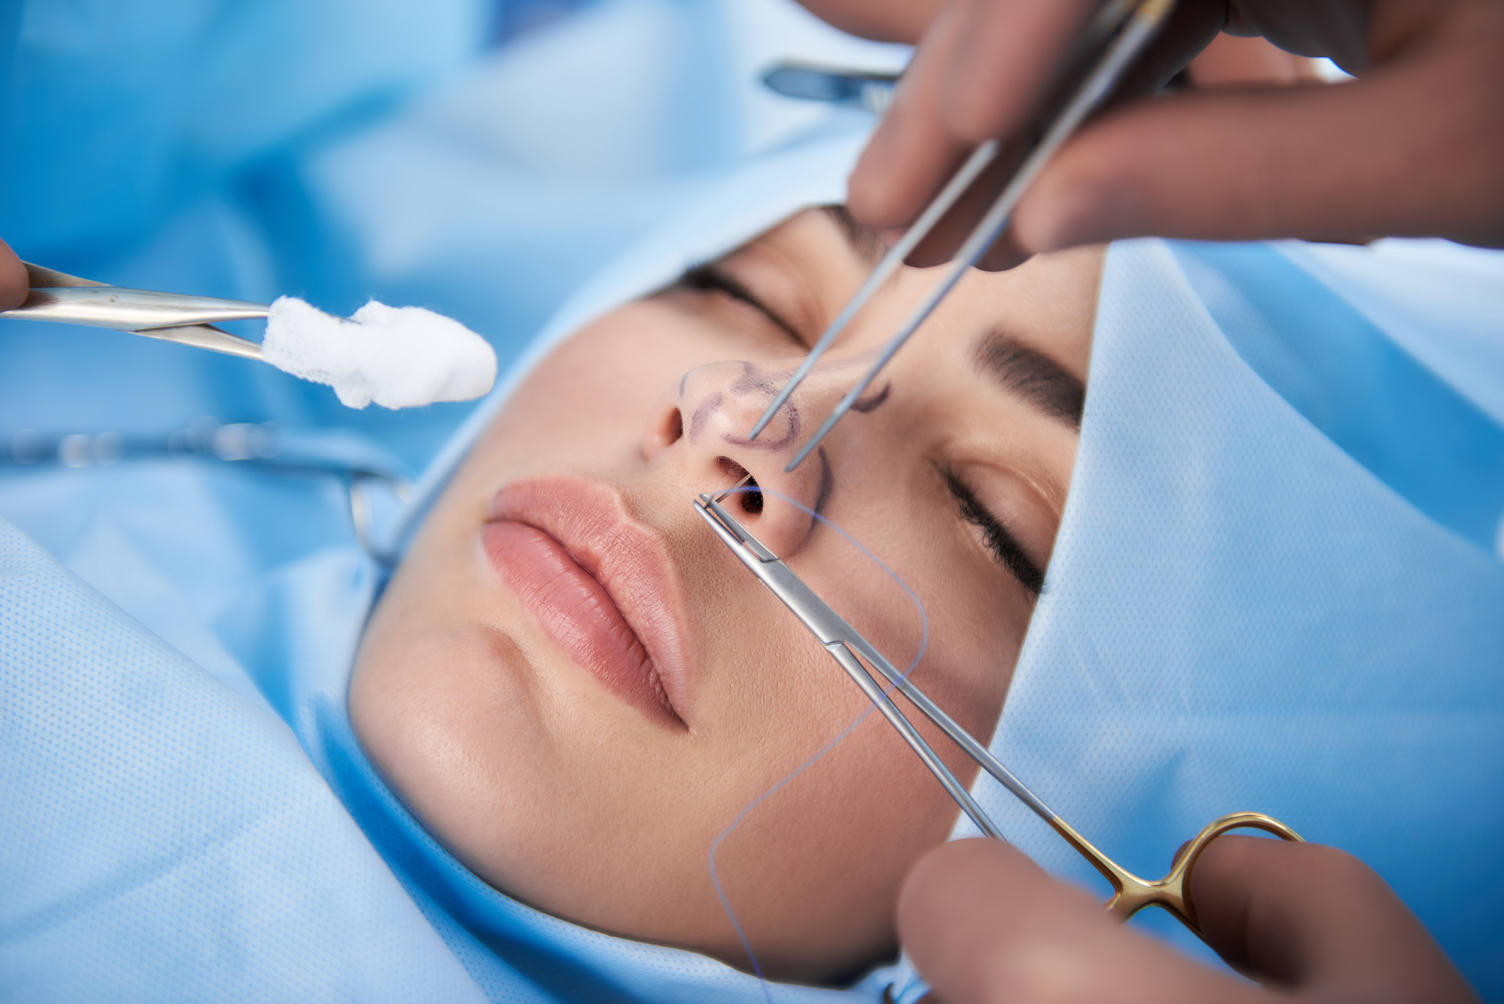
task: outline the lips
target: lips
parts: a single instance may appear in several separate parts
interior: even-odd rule
[[[542,629],[574,662],[587,670],[617,697],[662,724],[684,728],[690,697],[679,589],[662,537],[631,518],[617,492],[602,483],[563,477],[547,477],[515,482],[496,493],[482,537],[485,552],[502,581],[526,606]]]

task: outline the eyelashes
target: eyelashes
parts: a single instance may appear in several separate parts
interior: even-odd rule
[[[713,262],[689,266],[680,279],[678,285],[696,291],[721,293],[750,306],[756,310],[801,348],[808,348],[808,343],[798,330],[790,322],[758,296],[752,289]]]
[[[956,502],[961,518],[981,530],[986,545],[1000,563],[1035,597],[1040,595],[1044,580],[1044,573],[1029,557],[1003,523],[980,502],[975,493],[955,472],[947,468],[942,471],[948,488]]]

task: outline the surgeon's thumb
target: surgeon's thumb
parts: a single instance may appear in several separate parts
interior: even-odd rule
[[[918,969],[944,1004],[1008,1003],[1021,1004],[1203,1004],[1207,1001],[1244,1004],[1267,1000],[1260,990],[1213,972],[1125,928],[1106,914],[1102,904],[1081,890],[1056,882],[1019,852],[998,840],[954,841],[930,853],[913,869],[899,897],[898,924],[901,941]]]
[[[0,310],[7,310],[20,305],[26,299],[29,281],[25,268],[8,245],[0,240]]]
[[[1209,844],[1191,871],[1189,892],[1205,939],[1229,964],[1261,980],[1293,988],[1312,1000],[1374,1000],[1455,1004],[1477,1001],[1470,989],[1417,918],[1378,875],[1352,855],[1331,847],[1240,836],[1223,836]]]

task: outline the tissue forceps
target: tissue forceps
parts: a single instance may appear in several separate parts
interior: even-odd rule
[[[1288,841],[1302,842],[1302,838],[1282,822],[1262,813],[1240,812],[1222,816],[1203,828],[1177,857],[1166,877],[1155,881],[1145,880],[1119,866],[1053,811],[985,747],[933,702],[856,630],[833,610],[782,561],[719,504],[726,491],[714,498],[702,493],[694,504],[696,511],[747,568],[803,623],[891,724],[971,820],[988,836],[1004,840],[1002,833],[888,695],[895,688],[975,762],[1063,838],[1113,885],[1114,893],[1105,906],[1108,912],[1124,921],[1147,906],[1163,907],[1195,933],[1201,933],[1186,884],[1195,862],[1212,840],[1231,830],[1246,828],[1261,829]],[[886,689],[863,663],[872,666],[888,685]]]
[[[267,317],[268,306],[249,302],[116,287],[24,262],[30,281],[30,294],[20,307],[0,313],[0,317],[87,325],[109,328],[252,359],[262,360],[262,346],[213,327],[214,322]]]
[[[1110,0],[1087,25],[1061,75],[1061,82],[1072,89],[989,209],[957,251],[943,279],[884,346],[871,366],[784,469],[791,472],[809,455],[866,390],[877,375],[1002,234],[1023,194],[1057,149],[1110,93],[1152,38],[1174,5],[1174,0]],[[828,328],[752,428],[748,438],[755,440],[846,326],[961,197],[981,173],[995,161],[1002,149],[996,139],[981,143],[875,268],[854,296]]]

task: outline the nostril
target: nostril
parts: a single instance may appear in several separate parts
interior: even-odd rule
[[[750,515],[757,515],[762,513],[764,506],[764,497],[757,484],[755,478],[750,478],[741,494],[742,508]]]
[[[759,515],[764,509],[764,497],[755,479],[747,469],[732,459],[723,456],[716,459],[718,464],[737,487],[737,493],[743,510],[750,515]]]
[[[661,434],[665,445],[672,445],[682,438],[684,429],[682,413],[679,408],[674,407],[665,419]]]

